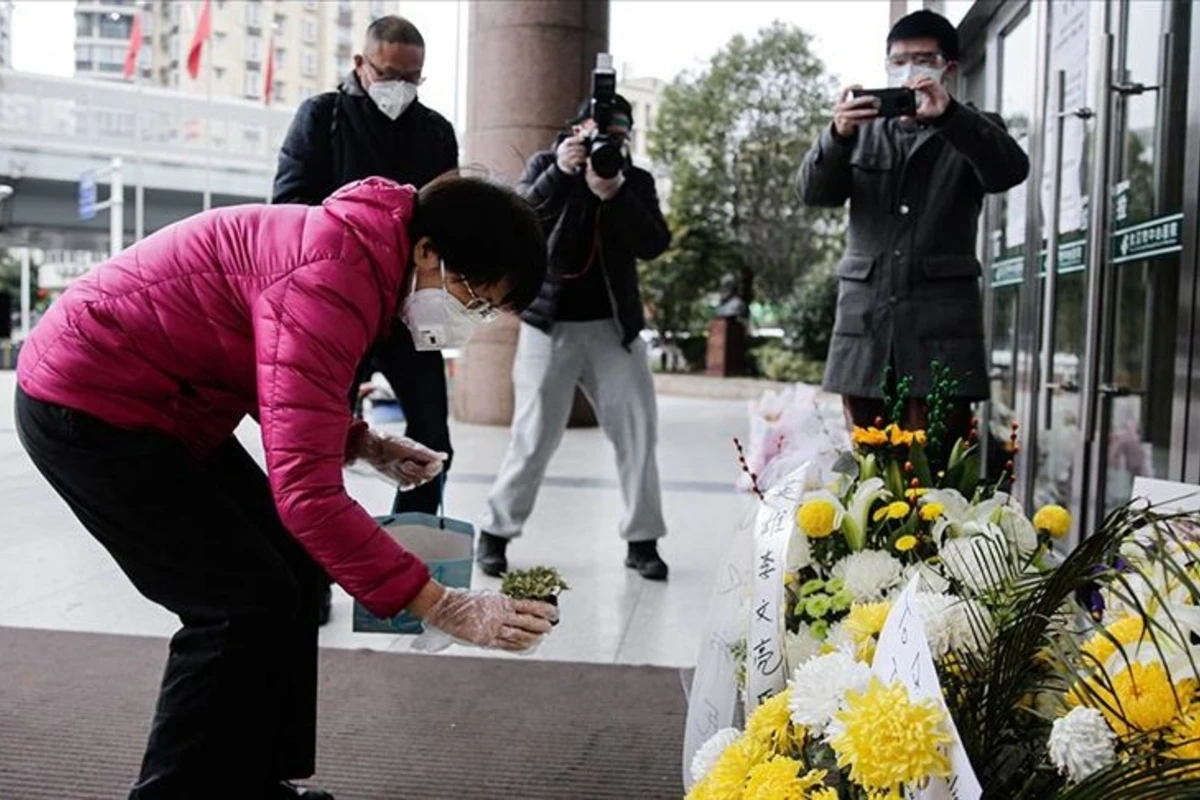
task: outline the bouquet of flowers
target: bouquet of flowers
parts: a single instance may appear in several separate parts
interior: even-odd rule
[[[812,798],[850,800],[901,797],[951,773],[950,746],[958,746],[969,760],[979,796],[990,798],[1167,798],[1200,796],[1200,518],[1163,514],[1131,504],[1112,513],[1101,527],[1054,567],[1011,569],[1020,544],[981,548],[969,553],[970,579],[943,574],[957,596],[950,603],[918,601],[937,676],[937,698],[914,697],[901,681],[884,681],[861,661],[862,649],[850,642],[830,652],[811,656],[796,668],[786,690],[761,704],[742,730],[724,729],[703,746],[692,761],[692,798]],[[1039,539],[1070,525],[1064,511],[1040,511],[1032,525]]]
[[[869,664],[875,639],[889,611],[888,599],[917,573],[923,577],[922,604],[940,632],[938,649],[947,650],[967,637],[966,620],[957,597],[978,598],[982,611],[992,604],[988,589],[1006,577],[1049,568],[1051,538],[1067,534],[1071,520],[1063,508],[1049,507],[1041,511],[1035,525],[1002,489],[1012,478],[1012,461],[993,483],[981,483],[978,434],[974,426],[965,439],[946,443],[947,397],[953,396],[956,382],[935,363],[928,428],[908,431],[899,422],[908,381],[900,381],[896,397],[886,399],[893,419],[853,431],[854,448],[833,465],[834,479],[823,489],[805,494],[796,510],[796,530],[789,551],[785,601],[788,662],[793,668],[810,656],[830,649],[849,648]],[[1017,450],[1018,434],[1014,423],[1008,446]]]

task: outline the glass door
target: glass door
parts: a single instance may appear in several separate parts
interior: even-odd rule
[[[1088,463],[1081,519],[1093,529],[1110,510],[1130,499],[1134,480],[1139,476],[1166,477],[1171,442],[1179,275],[1183,225],[1181,213],[1187,56],[1191,9],[1188,0],[1112,0],[1107,8],[1112,39],[1108,113],[1109,163],[1106,192],[1093,192],[1107,205],[1106,240],[1103,252],[1091,254],[1089,268],[1095,270],[1091,309],[1099,311],[1098,337],[1085,403],[1091,405],[1086,456]]]

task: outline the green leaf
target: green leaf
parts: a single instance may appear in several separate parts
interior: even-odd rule
[[[888,490],[890,491],[894,500],[899,500],[905,498],[905,485],[903,476],[898,461],[892,460],[888,465],[886,473],[886,482]]]
[[[912,464],[914,469],[914,474],[919,480],[922,487],[934,487],[933,478],[925,449],[920,443],[914,440],[909,453],[909,460]]]

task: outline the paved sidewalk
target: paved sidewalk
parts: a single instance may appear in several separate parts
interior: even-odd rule
[[[624,545],[616,534],[621,508],[611,448],[599,430],[569,430],[553,462],[525,537],[509,547],[513,567],[548,564],[559,568],[573,588],[562,600],[563,621],[534,658],[585,662],[690,666],[694,661],[714,570],[747,499],[733,492],[738,470],[731,439],[746,434],[746,400],[660,396],[660,466],[670,535],[661,548],[673,571],[669,584],[650,584],[623,567]],[[0,372],[0,505],[5,519],[0,531],[0,626],[166,636],[175,629],[174,617],[140,597],[32,467],[17,440],[12,421],[13,372]],[[508,429],[453,424],[456,465],[448,483],[447,512],[471,520],[481,508],[508,441]],[[398,650],[408,648],[408,637],[350,632],[351,600],[339,593],[331,623],[322,632],[323,646]],[[391,487],[380,481],[348,474],[350,492],[375,513],[390,508]],[[256,427],[251,422],[238,432],[253,454],[260,454]],[[477,586],[493,586],[499,583],[476,574]]]

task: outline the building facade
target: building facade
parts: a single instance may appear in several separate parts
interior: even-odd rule
[[[12,31],[14,3],[10,0],[0,0],[0,68],[12,68]]]
[[[188,94],[254,100],[263,100],[269,49],[275,50],[273,103],[292,106],[312,95],[332,89],[352,66],[352,56],[361,49],[363,33],[372,19],[399,12],[399,0],[212,0],[212,38],[204,50],[199,78],[193,80],[186,70],[187,55],[203,4],[198,0],[80,0],[76,7],[76,76],[120,80],[134,16],[140,9],[143,14],[143,41],[138,77],[142,84],[174,89]]]
[[[982,0],[974,4],[959,25],[965,53],[959,76],[959,96],[1000,114],[1031,157],[1031,178],[1025,185],[989,200],[979,242],[990,353],[991,398],[987,418],[1001,430],[1012,420],[1021,424],[1024,445],[1017,462],[1019,496],[1030,506],[1056,501],[1073,510],[1080,532],[1095,528],[1108,510],[1130,499],[1133,481],[1141,476],[1200,484],[1200,17],[1189,0]]]

